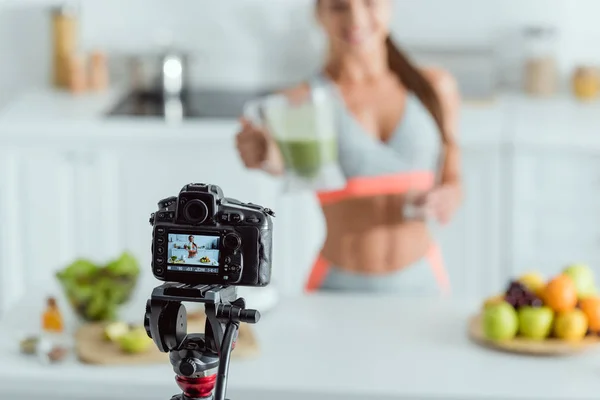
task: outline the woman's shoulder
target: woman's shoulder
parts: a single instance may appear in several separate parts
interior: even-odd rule
[[[454,96],[458,95],[459,91],[458,84],[456,78],[449,71],[439,67],[428,66],[428,67],[419,68],[422,73],[429,81],[434,88],[440,95],[447,96]]]

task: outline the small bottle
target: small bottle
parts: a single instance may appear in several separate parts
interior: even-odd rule
[[[47,306],[45,311],[42,317],[42,328],[44,332],[49,333],[62,333],[64,329],[63,318],[58,307],[57,303],[55,298],[51,297],[47,301]]]
[[[71,93],[76,94],[81,94],[87,90],[87,76],[86,61],[83,56],[79,54],[69,56],[68,69],[68,88]]]
[[[89,62],[90,66],[89,87],[91,91],[100,92],[106,90],[108,86],[109,82],[109,75],[106,55],[99,51],[95,51],[91,53]]]

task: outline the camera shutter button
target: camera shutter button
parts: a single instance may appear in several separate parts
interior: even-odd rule
[[[241,245],[241,238],[236,234],[234,233],[230,233],[224,236],[223,243],[226,248],[233,251],[238,250]]]

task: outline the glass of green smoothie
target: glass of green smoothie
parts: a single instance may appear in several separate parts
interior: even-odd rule
[[[265,128],[277,143],[284,159],[286,170],[287,190],[332,190],[342,188],[346,182],[338,163],[338,150],[337,129],[335,91],[331,88],[323,86],[308,89],[290,94],[274,94],[246,103],[244,114],[257,124]]]

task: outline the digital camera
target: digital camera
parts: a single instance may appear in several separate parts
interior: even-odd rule
[[[274,214],[271,210],[258,205],[224,197],[222,189],[218,185],[193,183],[183,187],[177,197],[171,197],[158,201],[159,210],[151,214],[150,223],[153,227],[152,250],[152,271],[157,279],[168,282],[178,282],[191,285],[208,284],[262,287],[269,284],[271,276],[272,238],[272,218]]]

